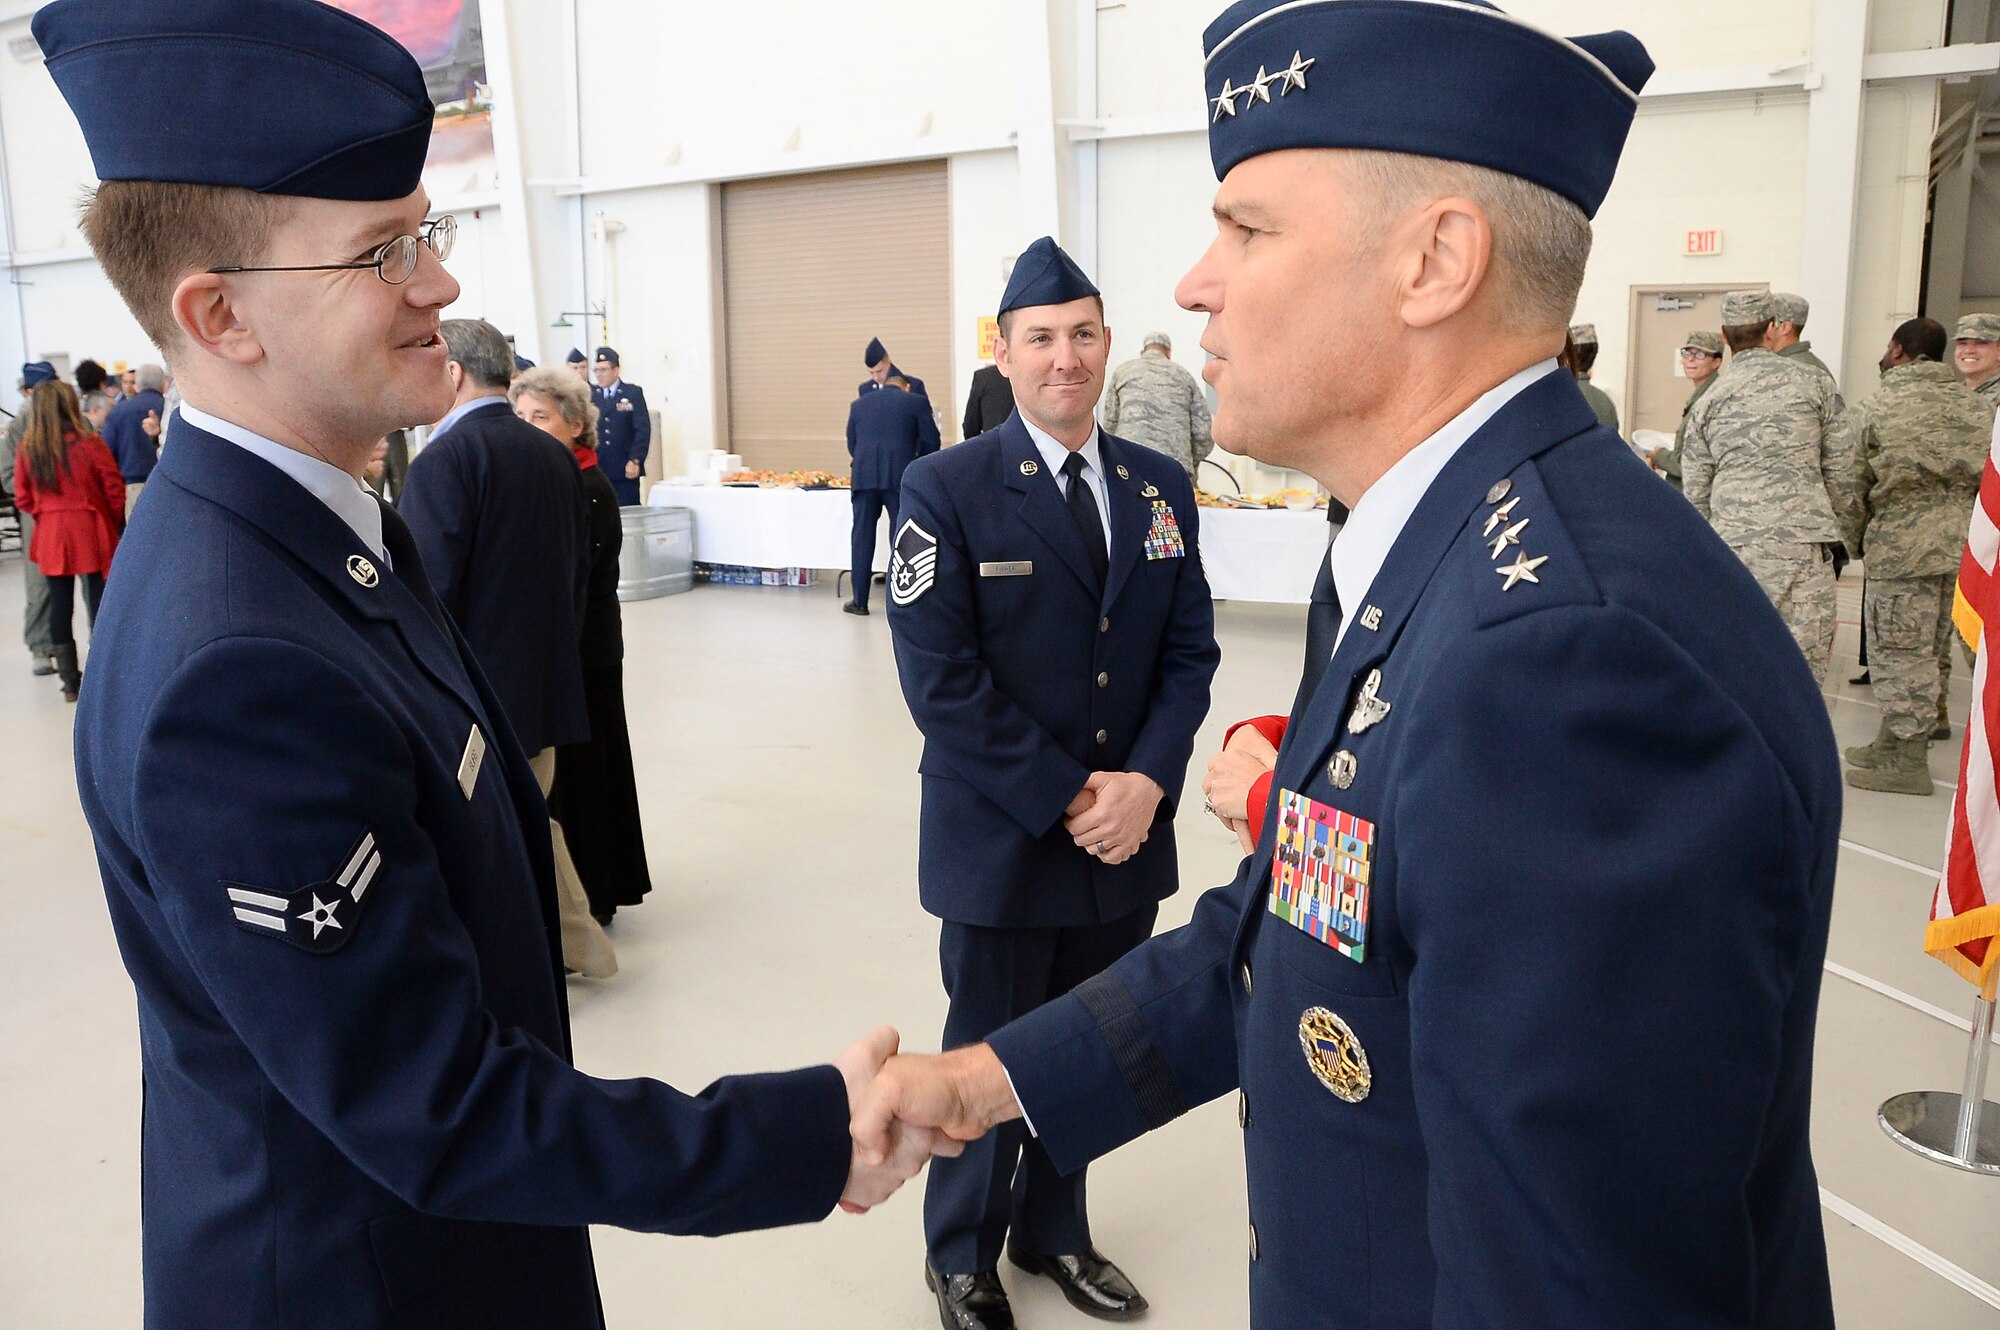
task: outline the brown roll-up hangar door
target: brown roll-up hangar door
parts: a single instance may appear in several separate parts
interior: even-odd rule
[[[944,429],[956,421],[950,351],[950,277],[948,180],[945,162],[937,161],[726,183],[721,190],[721,228],[729,445],[751,469],[819,469],[848,474],[845,431],[848,408],[866,374],[862,353],[871,337],[880,338],[898,367],[924,380]]]

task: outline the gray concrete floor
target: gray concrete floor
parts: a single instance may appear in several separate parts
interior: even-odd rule
[[[917,738],[898,693],[885,619],[845,617],[827,585],[805,590],[718,587],[626,607],[628,697],[656,888],[650,903],[621,915],[613,931],[624,969],[612,982],[571,984],[579,1064],[601,1076],[658,1075],[692,1090],[719,1074],[823,1061],[875,1023],[897,1023],[911,1048],[934,1047],[943,1012],[933,924],[914,900]],[[132,994],[115,950],[70,772],[70,710],[12,647],[21,594],[16,558],[0,558],[0,734],[0,1166],[0,1325],[98,1330],[139,1324],[138,1069]],[[1967,1039],[1939,1013],[1967,1015],[1972,991],[1919,949],[1949,802],[1851,795],[1819,1042],[1815,1136],[1842,1324],[1867,1330],[1996,1330],[2000,1316],[2000,1182],[1954,1173],[1899,1150],[1874,1126],[1875,1105],[1901,1089],[1957,1087]],[[921,1278],[920,1203],[909,1193],[868,1217],[706,1243],[600,1230],[596,1251],[612,1327],[860,1327],[922,1330],[937,1323]],[[1206,1330],[1245,1323],[1244,1200],[1237,1126],[1225,1100],[1098,1163],[1090,1191],[1098,1241],[1148,1292],[1158,1330]],[[1297,679],[1303,609],[1231,605],[1218,612],[1224,659],[1198,753],[1212,751],[1229,719],[1284,707]],[[1228,879],[1237,854],[1194,799],[1178,827],[1188,888],[1162,911],[1162,928],[1184,921],[1199,888]],[[1866,741],[1877,720],[1866,689],[1851,688],[1858,579],[1849,574],[1830,708],[1843,743]],[[1029,1330],[1086,1323],[1044,1283],[1005,1274]],[[1956,780],[1958,742],[1932,750],[1937,775]],[[1967,713],[1969,676],[1953,682],[1954,715]]]

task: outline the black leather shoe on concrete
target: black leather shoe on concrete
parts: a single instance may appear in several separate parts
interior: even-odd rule
[[[1149,1304],[1120,1269],[1093,1248],[1077,1255],[1039,1255],[1025,1251],[1010,1241],[1007,1248],[1008,1257],[1016,1266],[1029,1273],[1046,1277],[1056,1282],[1072,1306],[1096,1318],[1123,1321],[1137,1318],[1148,1309]]]
[[[925,1283],[937,1297],[941,1324],[944,1330],[1014,1330],[1015,1322],[1007,1295],[994,1269],[966,1275],[941,1276],[927,1261],[925,1265]]]
[[[866,606],[850,601],[843,604],[843,613],[866,617],[870,615],[870,611]]]

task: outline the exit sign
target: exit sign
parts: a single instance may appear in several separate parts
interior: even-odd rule
[[[1684,255],[1691,257],[1704,257],[1721,255],[1723,248],[1723,231],[1718,230],[1692,230],[1685,233],[1684,244]]]

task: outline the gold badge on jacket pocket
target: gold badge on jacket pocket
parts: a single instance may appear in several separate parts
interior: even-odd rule
[[[479,728],[475,723],[470,733],[458,772],[458,781],[464,797],[469,801],[472,797],[480,769],[488,747]]]
[[[983,562],[979,564],[979,576],[983,578],[996,578],[1030,576],[1033,572],[1033,562],[1022,561]]]
[[[1335,1096],[1348,1103],[1359,1103],[1367,1098],[1372,1088],[1372,1070],[1361,1042],[1344,1020],[1326,1008],[1314,1006],[1301,1014],[1299,1038],[1306,1061],[1317,1079]]]

